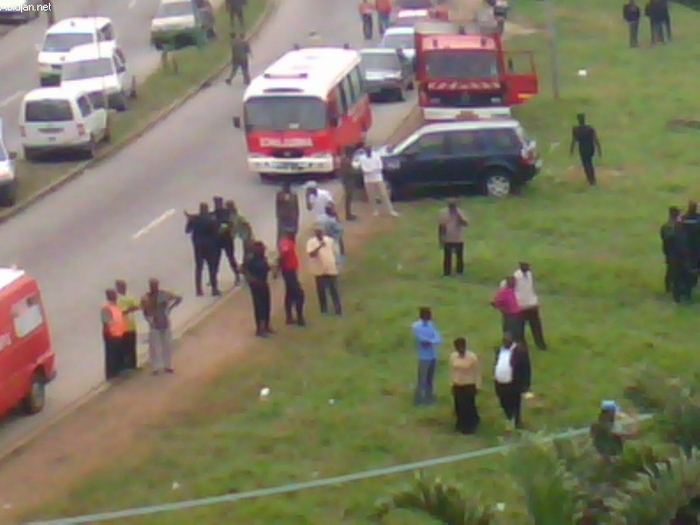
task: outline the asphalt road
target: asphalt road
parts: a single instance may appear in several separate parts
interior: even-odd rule
[[[193,295],[191,244],[184,234],[183,209],[195,210],[197,203],[218,194],[235,199],[243,213],[250,219],[259,237],[270,243],[274,242],[273,207],[274,186],[260,184],[258,177],[246,170],[244,136],[231,126],[231,115],[240,114],[243,89],[239,83],[229,87],[220,82],[210,87],[135,144],[0,227],[1,265],[17,264],[37,277],[43,290],[58,358],[59,377],[50,387],[48,405],[41,415],[7,421],[0,429],[0,453],[102,381],[103,363],[98,312],[104,290],[116,278],[126,278],[138,294],[144,292],[148,277],[159,277],[164,287],[185,295],[185,301],[173,315],[176,328],[203,310],[212,300]],[[309,32],[318,29],[324,44],[361,46],[355,1],[344,0],[342,4],[325,0],[286,0],[253,45],[252,72],[257,72],[297,43],[306,44]],[[412,102],[375,106],[371,138],[387,136],[410,111]],[[224,287],[232,285],[233,277],[226,267],[221,273]],[[253,330],[252,322],[241,330]]]
[[[73,16],[92,15],[106,16],[111,18],[115,26],[119,41],[126,55],[128,71],[139,79],[145,77],[157,67],[159,57],[157,51],[150,47],[149,37],[150,22],[156,11],[159,0],[62,0],[56,3],[56,20]],[[46,16],[42,15],[32,22],[16,27],[0,40],[0,113],[0,118],[4,119],[7,145],[11,150],[19,150],[18,126],[18,117],[21,100],[26,92],[38,86],[37,50],[36,46],[42,43],[46,26]],[[213,3],[220,5],[222,0]]]

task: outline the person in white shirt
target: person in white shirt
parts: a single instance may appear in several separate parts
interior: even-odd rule
[[[494,379],[495,389],[500,405],[506,416],[507,420],[517,428],[522,428],[521,411],[523,395],[527,389],[527,369],[526,352],[515,342],[509,334],[504,334],[502,344],[495,352],[496,360],[494,371]]]
[[[359,157],[359,162],[363,177],[364,186],[369,200],[374,205],[374,216],[379,215],[381,208],[384,208],[389,215],[394,216],[400,215],[395,210],[389,197],[385,181],[383,175],[383,162],[382,157],[374,152],[369,146],[365,146],[363,154]]]
[[[520,262],[519,267],[513,274],[515,281],[515,291],[518,302],[521,308],[521,315],[523,324],[529,327],[536,345],[541,350],[547,350],[540,314],[539,299],[536,293],[534,285],[534,279],[529,262]]]
[[[314,220],[316,221],[326,214],[326,208],[330,205],[334,204],[333,196],[329,191],[319,187],[317,182],[311,181],[305,185],[306,193],[306,202],[307,210],[311,211],[314,216]]]

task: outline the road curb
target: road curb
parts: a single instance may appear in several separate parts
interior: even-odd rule
[[[18,214],[81,175],[89,168],[110,157],[146,133],[182,106],[223,73],[229,64],[226,62],[220,66],[200,84],[175,101],[125,138],[106,150],[103,155],[82,164],[54,183],[19,204],[0,217],[1,223]],[[40,426],[21,437],[5,450],[0,450],[0,463],[12,458],[43,433],[111,387],[110,383],[102,382],[63,408],[53,417]],[[176,331],[175,339],[180,340],[224,304],[242,287],[235,287],[223,294],[223,297],[207,306],[189,319]],[[248,40],[254,39],[277,10],[282,0],[268,0],[267,6],[250,32]],[[139,358],[144,357],[144,352],[139,352]]]
[[[98,151],[95,158],[81,163],[54,182],[18,203],[13,207],[5,211],[0,212],[0,224],[19,214],[85,173],[89,169],[114,156],[130,144],[144,135],[180,108],[200,92],[207,87],[223,73],[229,65],[228,61],[220,65],[204,80],[139,126],[120,140]],[[267,0],[266,7],[251,30],[247,38],[248,41],[256,38],[269,19],[275,14],[282,0]]]

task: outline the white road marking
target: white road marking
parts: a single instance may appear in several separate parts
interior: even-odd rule
[[[128,5],[128,9],[132,9],[136,6],[137,0],[130,0],[129,4]]]
[[[24,91],[19,90],[13,94],[1,101],[0,102],[0,107],[3,107],[9,104],[18,98],[24,95]]]
[[[168,210],[141,229],[132,236],[132,239],[135,240],[139,238],[148,233],[164,222],[175,214],[176,210],[174,209]]]

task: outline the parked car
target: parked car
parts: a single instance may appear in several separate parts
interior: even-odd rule
[[[161,0],[155,16],[151,22],[151,44],[158,50],[169,48],[178,49],[184,47],[198,44],[202,39],[213,39],[216,35],[214,10],[209,0]]]
[[[528,138],[519,121],[512,119],[497,120],[469,120],[430,124],[423,126],[393,148],[385,148],[380,151],[383,157],[385,177],[393,199],[397,200],[408,195],[411,190],[429,187],[476,187],[489,196],[504,197],[520,189],[537,175],[542,165],[535,141]]]
[[[128,110],[128,100],[135,98],[135,87],[133,78],[128,74],[126,62],[121,59],[125,55],[113,46],[99,46],[91,44],[74,48],[69,54],[63,64],[61,86],[76,91],[87,92],[94,107],[99,108],[105,107],[123,111]]]
[[[70,51],[75,47],[88,44],[113,45],[119,48],[115,31],[111,19],[104,17],[77,17],[62,20],[51,26],[46,32],[43,43],[38,46],[38,64],[41,86],[59,86],[61,78],[62,65]]]
[[[39,17],[41,13],[39,6],[43,3],[42,0],[0,0],[0,22],[4,23],[13,22],[27,22]]]
[[[21,105],[19,122],[21,140],[26,160],[33,161],[46,154],[70,151],[77,151],[91,158],[95,157],[99,143],[109,141],[110,137],[109,115],[107,108],[94,108],[86,91],[78,91],[63,87],[47,87],[33,90],[26,94]]]
[[[19,406],[25,414],[34,414],[39,412],[45,407],[46,387],[56,376],[56,360],[40,290],[36,281],[23,271],[15,268],[0,268],[0,416],[4,416]]]
[[[415,30],[413,26],[406,27],[389,27],[384,34],[379,47],[397,50],[401,50],[409,61],[413,64],[415,60],[416,51],[415,50]]]
[[[9,152],[5,144],[3,135],[4,129],[2,118],[0,121],[0,206],[12,206],[15,204],[17,191],[17,183],[15,166],[14,161],[17,155],[13,152]]]
[[[401,101],[405,100],[405,91],[414,88],[414,74],[412,64],[401,51],[384,48],[369,48],[361,50],[362,70],[366,89],[371,99],[391,99]]]

